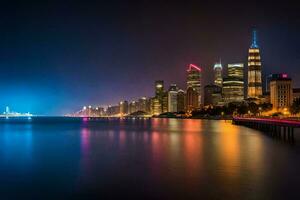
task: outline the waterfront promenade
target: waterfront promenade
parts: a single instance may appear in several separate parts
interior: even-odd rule
[[[259,130],[271,135],[272,136],[288,140],[294,141],[294,129],[296,128],[300,128],[300,120],[290,119],[267,118],[260,118],[240,117],[233,117],[232,123],[236,125],[240,125],[247,126],[247,127]]]

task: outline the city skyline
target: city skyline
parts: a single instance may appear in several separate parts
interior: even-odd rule
[[[260,53],[260,48],[257,42],[257,30],[253,28],[252,35],[252,41],[249,49],[248,60],[244,68],[244,62],[227,64],[227,68],[223,69],[221,59],[213,65],[213,78],[208,85],[202,86],[203,79],[202,76],[202,67],[192,64],[187,65],[186,91],[182,90],[184,97],[183,101],[185,116],[189,116],[194,111],[199,111],[207,108],[211,106],[225,107],[232,103],[238,105],[247,104],[251,102],[257,104],[273,104],[273,112],[289,111],[293,103],[298,97],[298,88],[292,88],[292,79],[288,75],[283,73],[279,74],[270,74],[266,77],[262,77],[263,71]],[[154,96],[146,97],[144,96],[137,101],[134,99],[128,104],[127,100],[119,102],[119,105],[109,105],[106,110],[103,106],[99,107],[105,111],[101,114],[98,114],[99,105],[94,108],[90,105],[88,110],[86,106],[72,116],[124,116],[137,115],[137,111],[139,116],[163,116],[167,113],[172,113],[182,117],[181,110],[177,105],[178,98],[177,95],[180,89],[175,82],[171,84],[168,90],[165,89],[164,80],[155,80],[155,87]],[[270,81],[275,80],[273,76],[278,76],[287,78],[290,82],[289,91],[288,92],[290,96],[281,96],[286,94],[285,88],[281,91],[279,96],[273,88],[270,94]],[[143,109],[140,108],[140,99],[144,99],[144,105]],[[227,75],[225,75],[225,69],[227,69]],[[264,80],[266,88],[263,87]],[[279,107],[277,102],[281,102]],[[96,108],[96,112],[92,111]],[[285,101],[288,97],[288,102]],[[282,104],[282,101],[287,102]],[[126,112],[122,111],[129,110]]]
[[[262,3],[255,5],[245,6],[240,3],[235,4],[237,12],[233,15],[227,15],[227,11],[233,8],[223,3],[216,5],[196,3],[172,4],[160,3],[160,6],[145,2],[134,4],[113,3],[105,5],[97,3],[82,8],[79,3],[49,3],[50,9],[43,3],[34,4],[28,3],[21,3],[16,6],[9,3],[2,6],[2,15],[7,16],[3,19],[1,49],[1,89],[4,96],[0,101],[1,107],[10,106],[21,112],[28,112],[42,114],[62,114],[74,111],[84,105],[101,105],[116,104],[122,99],[132,100],[142,96],[152,96],[152,83],[156,80],[164,80],[167,86],[174,82],[181,88],[185,88],[185,75],[184,71],[187,64],[194,63],[201,66],[203,70],[203,87],[212,81],[212,65],[221,58],[223,64],[239,62],[247,63],[247,53],[251,40],[251,29],[257,27],[264,73],[262,78],[271,73],[287,73],[292,77],[295,86],[299,86],[300,82],[295,75],[299,73],[298,63],[299,41],[297,36],[299,24],[298,17],[293,15],[298,8],[291,5],[282,6],[277,4],[272,4],[272,9],[268,9],[268,3]],[[120,19],[125,14],[126,18]],[[168,15],[164,10],[168,9]],[[142,16],[139,20],[136,16]],[[147,16],[143,15],[146,11]]]
[[[202,87],[203,78],[202,77],[202,67],[192,64],[187,65],[186,76],[186,91],[182,90],[175,84],[171,84],[168,90],[165,89],[164,80],[156,80],[154,86],[154,96],[148,97],[143,97],[138,100],[133,100],[128,105],[128,100],[120,101],[118,105],[107,106],[107,109],[100,107],[84,106],[82,109],[68,116],[93,117],[158,117],[189,117],[198,113],[205,113],[207,109],[217,109],[220,114],[221,110],[232,105],[238,108],[231,114],[234,116],[238,109],[241,114],[245,114],[245,110],[239,108],[244,106],[249,107],[248,114],[250,114],[252,109],[254,115],[258,114],[258,110],[252,108],[257,107],[267,115],[272,115],[278,113],[286,115],[297,112],[299,97],[298,88],[293,88],[292,80],[286,73],[276,74],[271,74],[263,79],[262,76],[263,70],[261,62],[260,49],[257,42],[257,31],[255,28],[252,33],[252,42],[249,50],[247,66],[245,69],[243,62],[237,63],[231,63],[227,65],[227,74],[225,75],[221,60],[213,65],[213,79],[211,83]],[[264,79],[266,83],[266,88],[262,88]],[[100,108],[103,112],[99,113]]]
[[[176,1],[150,0],[128,1],[120,0],[102,1],[86,0],[34,1],[15,0],[0,2],[0,164],[1,188],[0,199],[147,199],[273,199],[300,199],[300,194],[297,189],[300,184],[300,61],[300,5],[289,2],[251,1],[202,1],[196,0]]]
[[[232,64],[228,64],[228,66],[223,68],[222,65],[227,65],[223,63],[225,62],[221,62],[221,58],[220,61],[210,65],[212,66],[207,68],[212,72],[214,72],[216,68],[221,67],[221,72],[223,76],[223,79],[227,77],[223,75],[226,70],[230,77],[230,71],[230,67],[236,65],[245,64],[246,66],[245,68],[243,65],[242,73],[246,73],[252,68],[249,68],[249,61],[248,59],[248,64],[247,66],[247,61],[243,61],[240,63]],[[118,103],[113,102],[109,102],[111,103],[105,105],[100,103],[96,104],[87,104],[83,106],[83,107],[107,109],[116,105],[117,104],[123,102],[121,101],[116,102]],[[252,33],[252,42],[250,48],[251,49],[255,48],[259,48],[257,44],[257,31],[255,28]],[[133,97],[128,99],[124,98],[126,102],[135,103],[137,99],[146,98],[152,98],[150,97],[154,95],[149,94],[151,95],[141,95],[137,97]],[[199,81],[204,82],[209,84],[214,83],[216,84],[216,79],[215,74],[209,78],[204,78],[200,77]],[[203,71],[203,67],[198,66],[194,64],[188,64],[184,67],[188,68],[187,71],[191,70],[191,68],[194,68],[202,73]],[[266,83],[267,79],[270,74],[264,76],[265,73],[264,73],[262,69],[261,73],[263,74],[262,77],[262,92],[268,91],[266,90],[268,89],[264,87],[264,83]],[[249,84],[243,75],[244,88],[247,92],[249,89]],[[204,96],[202,90],[203,92],[204,85],[201,84],[201,87],[200,102],[203,101]],[[177,82],[176,81],[172,81],[168,84],[171,86],[175,84],[176,86]],[[249,95],[245,94],[245,100],[248,96],[249,99]],[[162,80],[162,84],[164,85],[165,80]],[[185,86],[181,87],[184,88],[188,89],[188,86],[184,87]],[[76,106],[79,108],[81,105]],[[257,45],[255,46],[252,45]],[[249,74],[248,77],[249,79]]]

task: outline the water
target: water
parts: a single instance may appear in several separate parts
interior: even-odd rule
[[[25,119],[17,121],[0,119],[0,199],[105,199],[109,198],[154,199],[293,199],[299,199],[300,195],[298,190],[300,183],[300,150],[298,142],[294,145],[271,138],[257,131],[248,128],[232,125],[228,122],[220,121],[162,119],[140,120],[101,120],[93,122],[87,122],[77,119],[53,118],[34,118],[30,120]]]

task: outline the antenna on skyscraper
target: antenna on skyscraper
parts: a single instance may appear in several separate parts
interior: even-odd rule
[[[251,48],[258,48],[257,41],[257,30],[254,28],[252,32],[252,41]]]

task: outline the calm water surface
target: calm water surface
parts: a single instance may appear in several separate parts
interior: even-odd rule
[[[299,143],[292,145],[269,137],[257,131],[247,128],[233,125],[229,122],[219,121],[163,119],[137,120],[103,120],[92,122],[86,122],[76,119],[53,118],[45,119],[34,119],[30,122],[11,122],[0,119],[0,199],[106,199],[110,198],[155,199],[300,199],[300,150]]]

